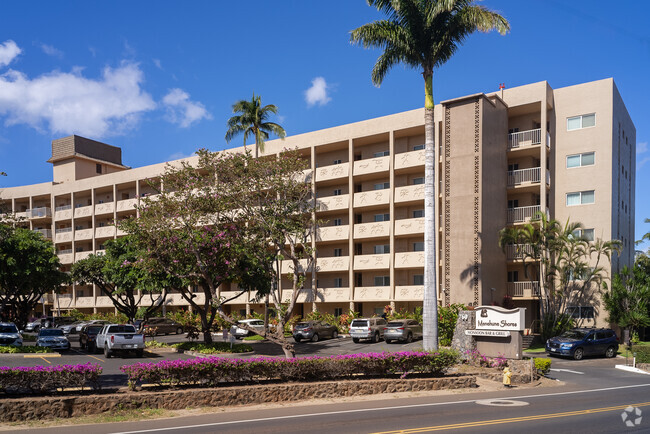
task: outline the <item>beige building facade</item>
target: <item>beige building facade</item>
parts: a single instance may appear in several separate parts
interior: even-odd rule
[[[612,78],[554,90],[544,81],[491,93],[480,93],[442,102],[435,107],[436,180],[439,262],[437,269],[441,303],[500,304],[509,295],[517,306],[527,307],[527,326],[535,321],[538,309],[535,284],[527,280],[515,247],[502,251],[498,244],[498,231],[506,226],[524,224],[540,211],[563,222],[568,220],[582,222],[586,236],[623,241],[623,252],[606,267],[608,275],[633,262],[634,236],[635,128]],[[318,217],[325,221],[313,243],[318,255],[309,280],[317,287],[300,295],[298,313],[303,315],[314,308],[337,315],[353,309],[365,316],[381,313],[386,305],[410,311],[422,305],[424,257],[424,111],[420,109],[267,142],[264,156],[295,148],[311,163],[310,177],[319,206]],[[120,148],[72,135],[52,142],[53,182],[3,189],[0,194],[4,207],[25,220],[21,223],[51,239],[66,271],[76,261],[103,250],[105,241],[124,235],[112,222],[135,214],[140,198],[155,193],[150,184],[164,171],[165,163],[132,169],[122,164]],[[93,286],[72,285],[59,294],[50,294],[45,300],[45,311],[76,309],[88,312],[113,310],[110,300]],[[574,307],[586,324],[603,321],[602,308],[592,304]],[[229,309],[243,313],[263,310],[263,306],[250,302],[251,298],[230,301]],[[180,294],[170,294],[166,310],[188,307]],[[223,295],[233,294],[234,288],[224,284]]]

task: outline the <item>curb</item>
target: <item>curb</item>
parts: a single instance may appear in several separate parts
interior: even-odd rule
[[[650,372],[647,372],[638,368],[624,365],[615,365],[615,368],[618,369],[630,372],[632,372],[646,375],[650,375]]]

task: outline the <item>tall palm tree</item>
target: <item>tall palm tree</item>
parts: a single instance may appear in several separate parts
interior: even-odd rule
[[[286,132],[283,127],[276,123],[267,121],[271,114],[277,114],[278,110],[276,106],[271,104],[262,107],[260,96],[253,93],[253,97],[250,101],[246,100],[241,100],[235,103],[232,107],[233,113],[237,114],[231,117],[227,122],[228,128],[224,139],[229,142],[236,136],[243,133],[243,138],[244,148],[246,148],[246,142],[248,137],[252,135],[255,139],[255,157],[259,157],[259,152],[264,152],[264,145],[266,141],[272,133],[281,138],[285,138]]]
[[[500,15],[476,4],[475,0],[367,0],[368,4],[386,14],[388,18],[361,26],[351,32],[351,43],[363,45],[365,49],[371,47],[382,48],[383,52],[374,65],[371,77],[374,84],[379,87],[390,68],[399,63],[421,71],[425,86],[425,261],[424,322],[424,350],[438,349],[437,304],[436,260],[434,190],[434,116],[433,79],[434,69],[448,61],[468,36],[476,31],[486,32],[494,29],[504,35],[509,29],[509,22]]]

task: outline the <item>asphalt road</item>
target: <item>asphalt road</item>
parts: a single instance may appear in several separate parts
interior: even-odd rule
[[[95,434],[110,433],[289,433],[420,433],[452,430],[463,433],[500,433],[507,432],[544,433],[552,432],[595,433],[650,432],[650,376],[622,371],[614,368],[615,364],[625,361],[620,359],[587,359],[579,362],[554,358],[552,375],[566,383],[560,386],[532,389],[505,389],[489,392],[476,391],[447,395],[433,395],[396,399],[390,396],[384,399],[369,400],[362,397],[355,401],[310,405],[299,405],[260,409],[231,411],[146,421],[63,427],[23,431],[37,433]],[[633,426],[627,427],[622,416],[629,405],[641,411],[641,420],[634,410],[625,417]]]

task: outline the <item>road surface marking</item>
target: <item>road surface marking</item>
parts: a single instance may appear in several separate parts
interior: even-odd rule
[[[476,403],[477,400],[461,400],[459,401],[449,401],[437,403],[430,403],[398,406],[365,408],[360,409],[293,415],[279,416],[264,418],[241,420],[237,420],[191,425],[140,430],[112,433],[115,434],[134,434],[156,432],[175,431],[185,429],[212,427],[244,423],[273,421],[274,420],[283,420],[303,418],[318,416],[330,416],[335,415],[379,411],[403,409],[410,409],[420,407],[430,407],[459,404]],[[606,388],[561,392],[543,394],[506,397],[499,399],[517,399],[556,396],[608,391],[641,387],[649,387],[650,383],[625,386],[618,386]]]
[[[641,407],[650,406],[650,402],[644,402],[644,403],[620,405],[618,406],[581,410],[566,412],[545,414],[501,419],[486,420],[471,422],[416,428],[382,432],[373,434],[402,434],[419,433],[445,430],[478,427],[488,425],[492,425],[509,423],[533,421],[538,420],[567,417],[613,411],[625,409],[630,406],[637,407]]]
[[[555,369],[553,368],[549,370],[551,371],[558,372],[566,372],[570,373],[583,375],[585,373],[583,372],[566,369]]]
[[[95,359],[101,362],[104,362],[105,360],[89,354],[87,354],[87,356]]]
[[[508,400],[496,398],[491,399],[479,400],[475,404],[490,406],[508,406],[512,407],[517,406],[526,406],[530,404],[524,401],[512,400]]]
[[[24,358],[39,358],[43,359],[45,357],[60,358],[62,354],[56,353],[45,353],[41,354],[37,353],[35,354],[26,354],[25,353]]]

